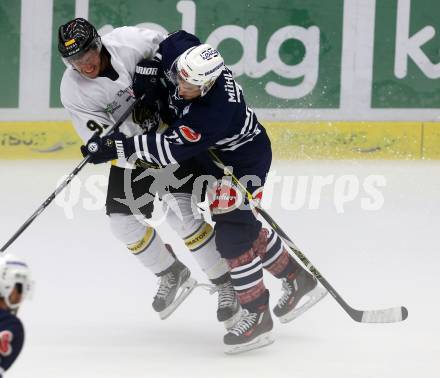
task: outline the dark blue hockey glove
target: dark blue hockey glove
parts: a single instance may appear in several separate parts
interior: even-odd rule
[[[126,138],[125,135],[119,132],[115,132],[108,136],[103,136],[102,138],[97,135],[92,136],[85,146],[81,146],[81,152],[84,157],[90,155],[91,157],[89,161],[94,164],[99,164],[107,162],[118,158],[119,157],[125,157],[123,150],[123,142]]]
[[[160,97],[162,83],[160,83],[161,71],[161,65],[159,61],[143,59],[137,64],[133,80],[133,91],[136,98],[138,98],[145,95],[142,101],[135,106],[132,115],[134,122],[141,125],[148,119],[153,117],[158,110],[157,103]]]
[[[153,59],[154,60],[143,59],[136,66],[134,75],[133,80],[133,91],[136,98],[140,98],[144,93],[145,95],[143,102],[148,105],[153,105],[159,99],[160,77],[162,77],[161,63],[157,60]]]

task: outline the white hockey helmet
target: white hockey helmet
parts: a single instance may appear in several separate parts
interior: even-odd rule
[[[7,306],[12,310],[17,309],[25,298],[29,296],[33,285],[29,268],[27,264],[21,259],[9,254],[0,257],[0,297],[3,298]],[[21,300],[17,303],[10,303],[10,296],[13,290],[16,286],[21,294]]]
[[[208,44],[201,44],[185,51],[177,60],[177,73],[180,77],[182,79],[191,84],[199,86],[201,90],[202,96],[206,94],[220,75],[224,68],[224,61],[219,52]]]

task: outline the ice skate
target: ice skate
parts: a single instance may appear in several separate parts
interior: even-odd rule
[[[225,354],[236,354],[264,347],[273,343],[274,341],[270,332],[273,327],[273,323],[269,308],[267,308],[263,313],[251,313],[245,309],[241,311],[241,318],[230,330],[224,337],[224,343],[226,347]]]
[[[278,317],[281,323],[286,323],[298,317],[322,299],[327,294],[326,290],[318,286],[317,280],[309,273],[306,270],[302,269],[295,279],[283,278],[282,283],[283,294],[278,303],[273,309],[274,314]]]
[[[160,284],[152,305],[154,310],[159,313],[159,315],[162,320],[170,316],[177,308],[188,296],[197,285],[197,281],[190,276],[191,274],[190,270],[183,264],[179,261],[177,259],[169,268],[160,274]]]
[[[216,285],[214,288],[214,292],[218,292],[218,301],[217,318],[219,322],[223,322],[225,327],[227,330],[231,329],[234,325],[240,319],[241,309],[236,293],[230,280],[225,283]]]

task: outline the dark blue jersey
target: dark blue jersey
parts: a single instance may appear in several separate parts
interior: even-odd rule
[[[182,161],[201,154],[209,149],[216,150],[225,164],[238,169],[243,174],[253,174],[260,175],[261,168],[267,172],[271,157],[270,143],[264,129],[257,119],[252,109],[246,106],[242,89],[235,81],[230,70],[225,68],[205,96],[189,101],[180,98],[175,83],[172,79],[174,65],[178,56],[191,47],[200,44],[197,38],[183,31],[179,31],[171,35],[160,44],[159,53],[169,92],[169,106],[174,112],[174,119],[170,126],[162,135],[156,134],[148,134],[133,137],[128,143],[128,152],[137,154],[140,159],[158,163],[163,166]],[[263,166],[250,172],[248,168],[260,166]]]
[[[0,310],[0,377],[2,377],[4,372],[11,366],[21,351],[24,340],[24,329],[21,321],[16,316],[5,310]]]

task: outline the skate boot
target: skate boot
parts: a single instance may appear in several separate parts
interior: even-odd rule
[[[322,299],[327,293],[327,291],[321,287],[317,286],[318,282],[312,275],[302,268],[300,272],[294,279],[284,278],[282,280],[282,284],[283,294],[278,303],[273,309],[274,314],[278,317],[281,323],[286,323],[296,318]]]
[[[272,344],[274,341],[271,335],[271,331],[273,327],[273,322],[271,316],[269,306],[262,313],[251,313],[246,309],[241,310],[241,318],[229,331],[224,337],[224,343],[226,347],[225,354],[236,354],[263,347]]]
[[[160,278],[159,288],[152,304],[154,310],[159,313],[160,318],[163,320],[170,316],[186,298],[197,285],[197,281],[190,276],[191,274],[190,270],[182,263],[176,259],[176,261],[167,269],[158,275]]]
[[[219,322],[223,322],[226,329],[228,330],[240,319],[241,307],[239,303],[238,298],[234,289],[231,281],[229,279],[227,282],[220,284],[216,285],[214,290],[218,292],[218,299],[217,318]]]

